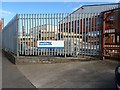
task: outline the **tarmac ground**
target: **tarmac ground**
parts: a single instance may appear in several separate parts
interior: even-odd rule
[[[3,54],[2,56],[2,88],[35,88],[33,84],[32,86],[32,84],[19,70],[16,65],[12,64]]]
[[[114,82],[115,75],[114,73],[116,66],[120,64],[119,62],[111,60],[106,60],[104,61],[100,60],[96,60],[96,61],[74,62],[63,63],[47,64],[39,64],[21,65],[17,65],[17,67],[33,85],[37,88],[115,88],[115,80]]]
[[[4,55],[1,55],[0,57],[2,60],[2,88],[115,88],[115,80],[114,82],[115,75],[114,71],[116,67],[116,66],[120,64],[120,62],[112,60],[106,60],[102,61],[102,60],[79,62],[81,61],[73,62],[63,63],[45,64],[37,64],[19,65],[15,65],[10,62]]]

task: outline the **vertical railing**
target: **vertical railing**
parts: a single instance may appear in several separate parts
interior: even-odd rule
[[[17,55],[17,38],[18,40],[17,36],[18,32],[17,31],[17,15],[3,28],[2,33],[2,47],[3,49],[16,55]]]
[[[65,13],[67,14],[61,13],[59,14],[20,14],[16,15],[13,19],[3,30],[3,48],[14,53],[14,54],[21,55],[28,55],[43,56],[41,55],[50,56],[80,56],[78,55],[87,56],[95,56],[101,54],[99,53],[100,49],[100,40],[98,41],[96,40],[100,38],[100,35],[101,29],[98,28],[98,26],[97,22],[98,22],[100,18],[98,13],[81,13],[71,14]],[[65,49],[51,48],[38,48],[37,45],[37,41],[60,41],[58,40],[63,40],[65,45],[64,48]],[[98,31],[99,33],[99,34],[97,33]],[[8,42],[6,41],[9,40]]]
[[[70,56],[87,55],[94,56],[98,54],[97,51],[98,46],[97,45],[97,25],[96,23],[98,18],[98,14],[87,13],[84,13],[80,14],[76,14],[72,15],[66,14],[42,14],[36,15],[32,14],[32,22],[31,20],[29,21],[28,17],[30,17],[28,14],[26,18],[25,16],[26,16],[25,14],[23,18],[22,19],[22,26],[28,30],[28,26],[30,31],[28,31],[22,30],[24,31],[23,34],[26,32],[28,36],[21,39],[27,41],[29,40],[29,39],[25,39],[30,37],[28,35],[32,35],[32,41],[30,40],[30,48],[31,46],[32,50],[31,49],[26,47],[25,49],[25,53],[24,53],[26,56],[26,51],[32,51],[32,55],[50,55],[54,56],[63,55],[67,56],[72,55]],[[65,42],[65,47],[62,51],[62,49],[38,49],[36,48],[35,44],[37,40],[54,40],[52,41],[59,40],[64,40]],[[27,25],[27,29],[26,26],[26,24],[29,24],[30,21],[30,26]],[[30,49],[31,50],[26,50],[26,49]],[[89,41],[87,40],[90,39]],[[31,52],[27,53],[28,54]],[[79,21],[79,25],[78,23]],[[32,43],[32,47],[31,45]],[[35,47],[36,49],[34,49]],[[30,33],[31,32],[33,33]],[[29,34],[28,33],[29,32]]]

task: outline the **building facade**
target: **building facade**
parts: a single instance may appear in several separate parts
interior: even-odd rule
[[[61,21],[59,26],[60,28],[60,30],[59,31],[63,33],[63,32],[69,34],[72,32],[73,33],[75,33],[70,35],[73,35],[71,38],[75,38],[78,33],[81,36],[79,37],[77,38],[81,38],[81,39],[79,43],[87,43],[86,47],[87,45],[88,47],[91,43],[92,44],[92,48],[96,48],[98,47],[94,45],[98,45],[100,42],[101,33],[102,27],[102,20],[101,13],[105,11],[110,10],[117,8],[118,8],[118,3],[115,3],[111,4],[106,4],[90,5],[86,5],[82,6],[70,14]],[[62,34],[60,36],[61,38],[65,38],[66,36]],[[75,37],[74,35],[75,34]]]
[[[0,23],[0,31],[1,33],[3,26],[4,28],[4,20],[5,19],[1,18]]]
[[[120,30],[119,26],[120,20],[120,8],[118,8],[116,9],[110,10],[103,12],[103,19],[104,17],[103,21],[103,25],[102,40],[102,52],[103,58],[120,58]]]

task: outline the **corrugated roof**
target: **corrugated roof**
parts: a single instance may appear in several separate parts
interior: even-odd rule
[[[117,8],[117,4],[119,4],[119,3],[108,3],[108,4],[94,4],[94,5],[84,5],[79,8],[71,13],[62,20],[65,20],[68,17],[74,14],[74,13],[79,12],[79,15],[80,13],[97,13],[97,14],[100,14],[102,12],[110,10],[114,8],[114,9]],[[93,10],[93,8],[94,6],[106,6],[106,10],[103,10],[105,7],[101,7]],[[87,7],[92,7],[92,8],[87,8]],[[110,6],[110,7],[107,7],[107,6]],[[111,5],[113,5],[112,7]],[[84,10],[84,8],[86,9]],[[83,10],[85,11],[83,12]],[[79,11],[82,10],[82,11]],[[86,11],[89,11],[89,12]],[[88,10],[88,9],[90,9]],[[115,6],[116,6],[116,7]],[[100,8],[101,8],[101,9]],[[99,10],[98,10],[99,9]]]
[[[110,5],[117,5],[119,3],[111,3],[107,4],[100,4],[88,5],[84,5],[79,8],[71,13],[72,14],[79,10],[79,9],[83,9],[84,7],[88,7],[97,6]]]

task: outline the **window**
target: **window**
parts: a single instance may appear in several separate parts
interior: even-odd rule
[[[74,24],[73,20],[72,23],[72,29],[74,25]]]
[[[102,21],[101,19],[97,19],[97,25],[99,25],[103,22]]]
[[[90,20],[88,21],[86,21],[86,26],[90,26],[91,22],[90,24]]]
[[[110,18],[110,20],[114,20],[114,16],[110,16],[109,20]]]
[[[120,43],[120,36],[117,36],[117,43]]]
[[[80,26],[80,23],[78,19],[77,24],[77,28],[81,27]]]

